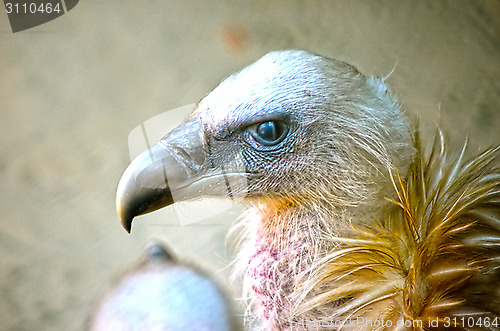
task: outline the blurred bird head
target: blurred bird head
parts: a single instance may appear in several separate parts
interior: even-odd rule
[[[302,51],[284,51],[269,53],[253,64],[226,79],[200,102],[188,120],[167,134],[154,146],[137,157],[128,167],[119,183],[117,195],[117,211],[124,227],[129,231],[134,217],[183,200],[205,197],[229,196],[250,199],[271,199],[289,204],[306,204],[310,201],[323,201],[330,205],[354,206],[381,199],[391,188],[386,177],[388,167],[404,168],[409,160],[410,130],[397,103],[381,80],[364,76],[353,67],[343,62],[318,56]]]
[[[134,268],[123,275],[108,291],[101,301],[98,308],[92,317],[90,329],[94,331],[164,330],[178,331],[183,330],[233,330],[237,327],[232,319],[227,299],[224,293],[215,282],[208,275],[185,263],[179,262],[162,244],[154,242],[148,245],[142,259]]]

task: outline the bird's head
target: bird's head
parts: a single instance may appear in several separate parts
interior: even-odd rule
[[[124,227],[129,230],[134,217],[180,201],[203,197],[232,196],[260,199],[286,199],[300,203],[324,199],[334,205],[355,205],[361,203],[379,191],[378,185],[389,167],[403,167],[409,158],[409,131],[405,116],[381,80],[364,76],[353,67],[343,62],[300,51],[271,52],[253,64],[226,79],[200,102],[188,120],[167,134],[154,146],[137,157],[128,167],[119,183],[117,195],[117,208]]]

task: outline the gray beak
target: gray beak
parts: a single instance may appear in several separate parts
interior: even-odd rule
[[[190,182],[203,173],[206,154],[203,148],[203,141],[201,123],[199,119],[195,118],[182,124],[161,139],[161,141],[136,157],[126,169],[118,185],[116,201],[117,212],[124,228],[130,233],[132,220],[137,216],[151,212],[174,203],[174,195],[177,200],[185,200],[198,195],[198,191]]]
[[[210,153],[204,141],[201,119],[194,117],[177,127],[161,139],[158,143],[136,157],[126,169],[118,185],[116,201],[117,212],[124,228],[130,233],[133,217],[151,212],[180,201],[209,196],[231,196],[232,187],[229,181],[235,178],[245,179],[244,172],[233,167],[229,169],[210,165]]]

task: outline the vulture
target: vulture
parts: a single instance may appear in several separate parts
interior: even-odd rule
[[[228,331],[235,330],[235,325],[231,317],[229,306],[224,293],[210,277],[196,268],[185,263],[180,262],[160,243],[154,242],[149,244],[140,262],[130,270],[120,277],[118,281],[114,284],[101,301],[90,323],[90,331],[134,331],[155,330],[182,331],[189,330],[212,331]]]
[[[493,147],[469,158],[467,148],[451,149],[440,130],[428,141],[423,141],[416,121],[410,120],[382,79],[366,76],[349,64],[303,51],[289,50],[269,53],[250,66],[227,78],[201,101],[186,121],[168,133],[155,145],[134,159],[123,174],[117,189],[117,213],[128,232],[135,217],[181,201],[210,197],[240,198],[249,208],[234,226],[238,237],[234,264],[235,274],[241,276],[243,296],[247,303],[245,318],[248,328],[256,330],[363,330],[500,329],[500,192],[499,147]]]

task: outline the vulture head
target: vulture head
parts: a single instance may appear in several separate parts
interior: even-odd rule
[[[410,134],[406,119],[382,81],[364,76],[349,64],[300,51],[271,52],[240,72],[229,77],[200,102],[188,120],[169,133],[157,144],[134,160],[123,176],[118,187],[117,209],[124,226],[129,231],[134,217],[183,200],[202,197],[231,196],[261,199],[269,198],[296,204],[321,201],[338,206],[366,204],[384,197],[391,185],[380,185],[387,182],[387,168],[393,167],[404,168],[410,157]]]
[[[346,63],[300,51],[271,52],[253,64],[226,79],[199,103],[192,115],[129,165],[118,185],[117,210],[123,225],[129,232],[133,218],[180,201],[205,197],[239,197],[251,206],[236,226],[239,239],[235,267],[236,274],[241,276],[244,296],[248,303],[247,318],[254,327],[262,330],[359,329],[411,328],[416,330],[447,326],[447,322],[467,317],[500,318],[500,176],[498,166],[498,148],[493,148],[467,161],[463,153],[450,157],[443,135],[437,134],[432,150],[426,153],[420,141],[418,129],[411,125],[382,80],[365,76]],[[467,329],[463,323],[455,326]]]

